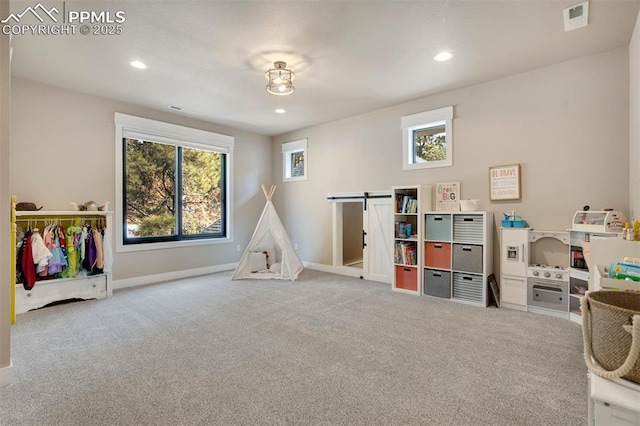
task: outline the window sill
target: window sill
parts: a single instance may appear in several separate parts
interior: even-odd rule
[[[447,160],[434,161],[415,163],[405,163],[403,166],[403,170],[409,170],[426,169],[433,168],[448,167],[452,166],[452,159],[445,159]]]
[[[301,176],[299,177],[287,177],[283,178],[283,182],[300,181],[308,180],[306,176]]]
[[[196,246],[225,244],[232,243],[234,239],[226,237],[228,238],[216,238],[180,241],[158,242],[153,243],[131,244],[125,245],[118,243],[116,247],[116,252],[128,252],[147,251],[161,249],[166,249],[187,247]]]

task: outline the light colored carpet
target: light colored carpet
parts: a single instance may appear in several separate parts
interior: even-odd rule
[[[0,424],[5,425],[363,425],[585,425],[587,421],[587,379],[582,354],[580,326],[567,320],[495,308],[479,308],[449,301],[392,292],[388,285],[306,270],[297,282],[269,281],[230,281],[230,272],[117,291],[111,299],[57,305],[20,315],[12,330],[15,383],[0,390]]]

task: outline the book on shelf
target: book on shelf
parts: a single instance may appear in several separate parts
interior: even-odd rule
[[[413,227],[411,223],[403,222],[395,222],[395,238],[404,239],[410,239],[415,235],[411,233]]]
[[[395,212],[402,214],[404,213],[411,214],[417,213],[417,199],[413,196],[401,194],[396,194],[395,199]]]
[[[395,197],[394,212],[397,213],[402,213],[403,204],[403,200],[404,196],[401,194],[396,194]]]
[[[409,242],[396,242],[394,249],[394,263],[398,264],[416,266],[417,264],[417,248],[415,243]]]

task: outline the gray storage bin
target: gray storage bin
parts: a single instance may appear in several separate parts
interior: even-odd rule
[[[476,273],[483,273],[483,246],[479,245],[465,244],[453,244],[452,253],[452,270]]]
[[[453,230],[453,240],[457,242],[466,242],[480,244],[484,242],[483,234],[484,230],[484,224],[483,215],[479,214],[467,214],[463,215],[456,215],[454,219]]]
[[[453,274],[453,299],[462,300],[477,303],[484,304],[484,291],[483,286],[484,280],[482,275],[477,275],[455,272]]]
[[[452,219],[450,214],[425,214],[425,239],[431,241],[451,241],[451,223]]]
[[[444,298],[451,298],[451,272],[431,269],[424,269],[424,294]]]

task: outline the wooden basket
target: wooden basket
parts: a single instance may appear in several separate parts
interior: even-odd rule
[[[608,291],[597,291],[588,293],[581,301],[583,322],[583,331],[585,360],[590,371],[597,375],[608,379],[617,378],[623,378],[640,384],[640,293],[632,292]],[[600,364],[600,368],[594,364],[593,360]]]

